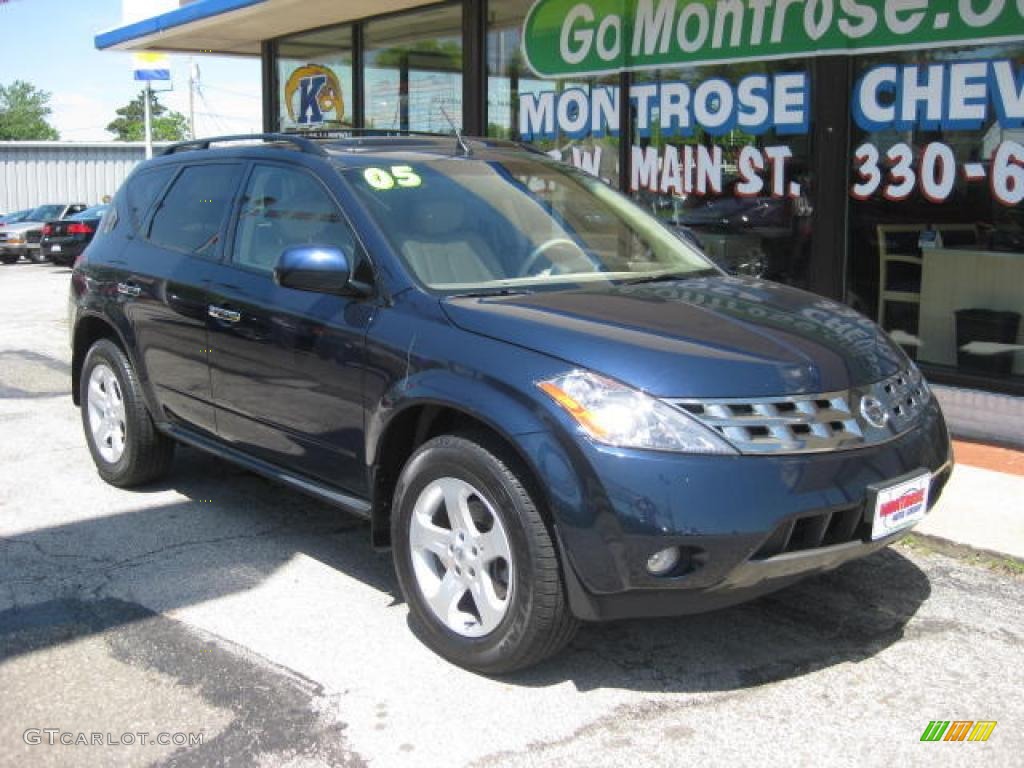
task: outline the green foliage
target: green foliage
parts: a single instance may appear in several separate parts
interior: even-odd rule
[[[0,140],[59,140],[59,133],[46,121],[52,110],[48,105],[51,94],[36,87],[28,82],[17,80],[6,86],[0,85]]]
[[[155,93],[151,93],[150,98],[153,141],[180,141],[189,138],[188,122],[186,117],[178,112],[172,111],[160,103]],[[144,130],[145,89],[136,98],[123,107],[116,110],[117,117],[105,129],[114,134],[117,141],[144,141]]]
[[[425,39],[417,41],[410,45],[387,49],[377,52],[374,56],[372,65],[376,67],[399,67],[403,59],[407,59],[411,68],[432,68],[451,71],[459,71],[462,66],[462,43],[448,40]]]

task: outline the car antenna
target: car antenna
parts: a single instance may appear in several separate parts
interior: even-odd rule
[[[443,105],[438,105],[443,115],[450,125],[455,134],[459,146],[465,156],[471,156],[471,151],[461,135],[461,131],[446,111]]]

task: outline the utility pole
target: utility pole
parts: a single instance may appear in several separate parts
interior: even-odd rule
[[[144,95],[144,123],[145,145],[145,156],[147,160],[152,158],[153,154],[151,104],[152,93],[151,86],[151,82],[147,79]]]
[[[194,100],[195,91],[198,81],[198,67],[190,56],[189,61],[189,123],[190,139],[196,139]]]

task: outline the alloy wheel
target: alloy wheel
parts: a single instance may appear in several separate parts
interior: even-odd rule
[[[87,404],[90,430],[95,445],[103,460],[113,465],[119,461],[124,452],[127,432],[125,403],[119,382],[112,369],[101,362],[93,368],[90,375],[87,393]]]
[[[442,477],[431,482],[419,494],[411,516],[409,538],[413,568],[417,585],[432,613],[450,630],[465,637],[482,637],[494,631],[506,616],[511,601],[514,582],[514,566],[508,536],[499,516],[482,493],[466,481],[452,477]]]

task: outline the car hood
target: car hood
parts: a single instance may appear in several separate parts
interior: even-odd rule
[[[41,229],[45,222],[37,221],[25,221],[14,224],[0,226],[0,232],[9,233],[22,233],[36,229]]]
[[[753,279],[716,276],[628,285],[593,287],[497,297],[449,297],[441,302],[452,323],[465,330],[505,341],[561,359],[571,365],[599,372],[661,397],[751,397],[827,393],[879,381],[908,365],[905,356],[873,322],[843,304],[778,284]]]

